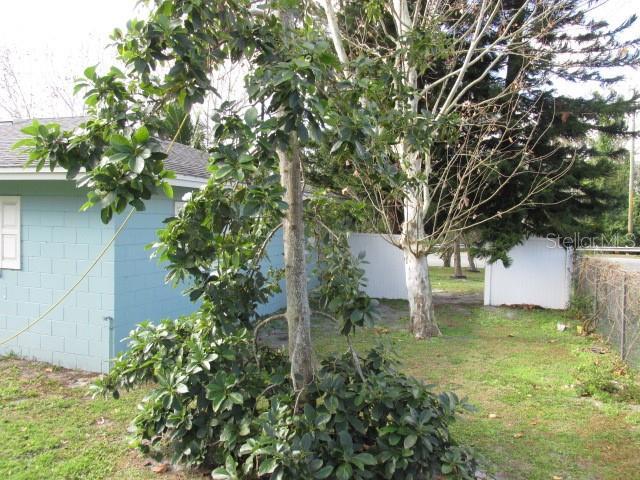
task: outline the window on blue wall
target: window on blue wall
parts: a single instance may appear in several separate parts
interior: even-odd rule
[[[20,250],[20,234],[21,224],[20,197],[14,196],[0,196],[0,268],[19,270],[21,257]]]
[[[175,201],[174,204],[174,215],[177,216],[182,210],[186,204],[186,202],[184,201]]]

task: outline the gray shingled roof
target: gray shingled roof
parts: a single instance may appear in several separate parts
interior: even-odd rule
[[[209,176],[207,169],[207,153],[182,144],[175,143],[165,163],[166,169],[173,170],[176,174],[204,178]],[[19,140],[26,136],[20,130],[31,124],[33,120],[17,120],[10,123],[0,123],[0,169],[22,167],[27,159],[26,155],[17,150],[13,150],[12,146]],[[83,117],[64,117],[62,118],[47,118],[37,119],[41,123],[57,123],[61,125],[62,129],[69,130],[76,127],[87,119]],[[167,148],[170,142],[162,141]]]

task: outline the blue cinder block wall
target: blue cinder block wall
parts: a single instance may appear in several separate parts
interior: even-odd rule
[[[90,273],[58,307],[25,333],[0,348],[0,355],[10,353],[67,367],[99,372],[107,372],[111,358],[126,345],[120,341],[142,320],[156,321],[190,313],[196,308],[180,291],[164,283],[165,271],[144,247],[152,242],[164,219],[174,213],[173,201],[159,195],[147,202],[147,211],[136,213],[116,241]],[[21,196],[21,270],[0,269],[0,340],[8,338],[34,320],[61,297],[83,274],[113,236],[120,223],[116,220],[107,225],[102,224],[98,210],[78,211],[86,199],[86,192],[65,181],[2,181],[0,185],[0,196]]]
[[[159,194],[145,203],[146,211],[135,213],[115,243],[115,300],[113,353],[118,353],[127,347],[123,340],[136,325],[144,320],[157,321],[167,318],[175,318],[195,311],[198,307],[183,295],[180,286],[175,288],[165,283],[166,271],[155,258],[149,258],[153,250],[147,250],[146,246],[156,241],[158,231],[163,225],[163,221],[174,214],[174,201]],[[175,199],[179,200],[187,190],[175,188]],[[122,218],[113,223],[120,225]]]
[[[113,234],[114,225],[102,225],[99,215],[78,212],[87,197],[69,182],[57,181],[1,181],[0,195],[21,196],[21,270],[0,269],[0,339],[5,339],[34,320],[59,298],[82,274]],[[0,347],[0,354],[14,353],[24,357],[46,361],[66,367],[104,372],[108,367],[110,343],[110,319],[114,311],[114,253],[111,249],[70,297],[44,319],[7,345]]]
[[[165,270],[145,247],[155,241],[157,230],[162,227],[163,221],[174,213],[174,201],[159,194],[146,203],[146,211],[136,213],[105,255],[69,297],[43,320],[8,344],[0,347],[0,355],[11,353],[71,368],[100,372],[107,372],[113,356],[127,347],[123,341],[139,322],[146,320],[156,322],[165,318],[173,318],[193,312],[197,307],[178,289],[164,283]],[[0,269],[0,340],[6,339],[33,321],[60,298],[81,276],[110,240],[123,220],[124,214],[107,225],[102,224],[98,210],[78,211],[86,199],[86,192],[76,188],[71,181],[0,181],[0,196],[21,196],[21,270]],[[278,231],[268,247],[265,267],[284,267],[282,231]],[[261,314],[268,314],[285,307],[287,298],[284,290],[258,309]],[[176,188],[176,200],[189,190]],[[310,256],[309,273],[314,266]]]

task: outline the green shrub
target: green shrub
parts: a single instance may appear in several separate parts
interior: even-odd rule
[[[144,323],[130,335],[130,349],[119,356],[111,372],[96,384],[95,389],[103,393],[112,392],[117,398],[119,389],[128,389],[147,382],[153,382],[151,392],[143,401],[134,422],[138,446],[146,453],[152,450],[160,455],[169,450],[174,461],[192,466],[203,465],[213,469],[213,478],[222,479],[323,479],[418,479],[443,474],[458,478],[473,478],[475,463],[470,451],[458,445],[450,436],[448,428],[462,404],[453,393],[434,395],[421,383],[397,371],[382,350],[374,349],[361,361],[364,380],[355,371],[351,354],[325,360],[317,373],[316,381],[305,389],[303,396],[294,394],[288,382],[288,360],[280,353],[265,349],[260,351],[260,367],[256,362],[251,335],[244,328],[225,334],[200,314],[156,325]]]
[[[584,294],[579,294],[575,292],[572,295],[568,313],[569,316],[580,322],[583,334],[588,335],[594,332],[597,326],[597,315],[594,308],[594,300],[592,296]]]
[[[94,388],[97,392],[111,392],[117,399],[120,389],[129,389],[147,382],[153,382],[153,388],[143,401],[134,422],[138,446],[145,454],[152,450],[168,450],[172,452],[172,461],[190,465],[222,465],[229,453],[236,456],[243,441],[258,432],[255,420],[261,408],[269,407],[265,390],[271,395],[286,393],[291,389],[285,379],[288,374],[286,358],[280,353],[272,351],[262,352],[260,367],[256,364],[250,334],[246,329],[239,329],[231,333],[225,333],[199,313],[172,321],[164,321],[158,325],[143,323],[129,336],[129,349],[117,358],[109,374],[97,382]]]
[[[356,257],[352,255],[348,241],[348,232],[352,231],[365,211],[361,203],[353,200],[337,199],[323,191],[315,193],[313,197],[306,202],[307,216],[322,219],[322,221],[313,223],[315,241],[313,246],[317,253],[317,260],[314,267],[314,276],[320,281],[312,292],[312,298],[320,309],[330,314],[340,323],[340,333],[347,335],[354,333],[356,328],[372,323],[377,316],[378,301],[370,297],[366,292],[365,270],[361,267],[364,261],[364,251]],[[329,223],[332,229],[328,228],[325,222]]]
[[[380,349],[374,349],[361,361],[365,382],[354,370],[350,354],[324,361],[316,383],[309,388],[307,401],[299,414],[292,416],[292,406],[274,402],[271,409],[261,416],[262,436],[248,440],[242,452],[249,452],[248,463],[260,456],[262,470],[271,472],[274,479],[297,478],[374,479],[407,479],[432,478],[442,474],[457,478],[474,478],[475,462],[470,451],[456,444],[449,434],[448,428],[461,404],[455,394],[447,393],[435,396],[421,383],[397,371]],[[225,469],[218,469],[219,478],[225,478]]]
[[[320,282],[312,293],[312,297],[322,310],[328,311],[339,322],[341,335],[351,335],[357,327],[361,327],[366,324],[371,325],[377,316],[378,301],[370,297],[366,292],[366,280],[364,276],[364,269],[360,266],[364,261],[364,254],[357,257],[352,256],[349,247],[346,236],[341,234],[339,239],[331,242],[323,243],[319,249],[322,254],[315,268],[315,273]]]

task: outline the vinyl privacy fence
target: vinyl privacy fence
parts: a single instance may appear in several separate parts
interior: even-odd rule
[[[585,310],[587,321],[592,323],[593,328],[607,339],[619,352],[623,360],[640,367],[640,270],[626,268],[624,263],[615,261],[602,257],[581,254],[576,256],[574,275],[574,302],[578,304],[581,309]]]

